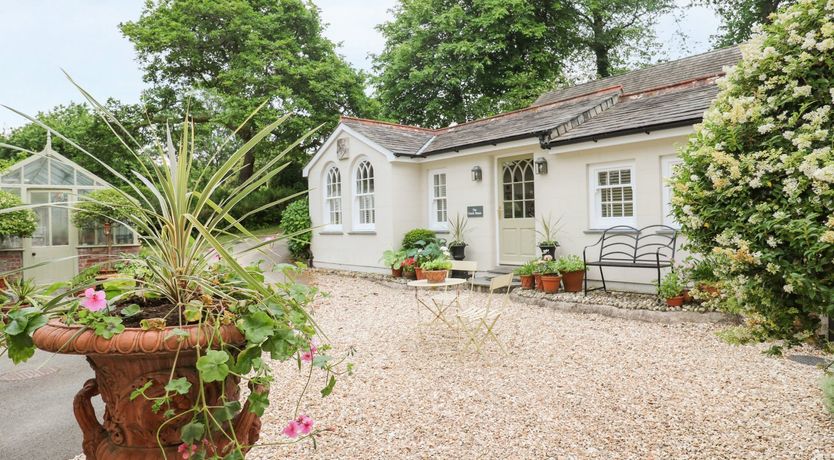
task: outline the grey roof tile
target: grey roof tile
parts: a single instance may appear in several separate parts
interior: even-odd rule
[[[537,99],[533,105],[545,104],[555,100],[559,100],[594,91],[598,89],[615,85],[621,85],[625,94],[641,92],[654,88],[670,85],[722,72],[723,67],[737,64],[741,57],[741,53],[738,47],[734,46],[704,53],[668,62],[655,65],[616,76],[609,77],[562,89],[558,89],[544,94]]]
[[[427,129],[354,118],[343,117],[340,122],[395,154],[402,155],[413,155],[435,135],[435,131]]]

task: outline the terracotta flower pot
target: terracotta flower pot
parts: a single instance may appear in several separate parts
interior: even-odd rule
[[[173,367],[173,378],[185,377],[192,385],[187,394],[174,396],[170,408],[179,414],[192,407],[199,396],[196,345],[204,349],[219,342],[209,343],[210,327],[186,326],[181,327],[188,335],[180,345],[170,326],[164,330],[143,330],[139,328],[129,328],[109,339],[96,336],[93,331],[76,326],[68,326],[54,319],[33,334],[34,344],[40,349],[51,352],[86,355],[88,362],[95,372],[95,378],[87,380],[73,400],[74,413],[83,434],[83,451],[88,460],[143,460],[180,458],[177,448],[182,442],[179,430],[191,420],[189,416],[175,418],[167,424],[163,412],[154,413],[152,409],[153,402],[141,396],[131,400],[131,392],[151,381],[152,385],[144,392],[149,398],[165,395],[164,385],[170,380]],[[260,418],[248,410],[248,401],[240,413],[223,428],[228,433],[234,431],[237,441],[244,446],[255,444],[259,437],[261,423]],[[239,399],[239,378],[230,374],[224,381],[204,384],[206,403],[211,406],[223,405],[222,395],[230,402]],[[242,344],[245,338],[233,324],[220,327],[220,335],[225,343]],[[209,451],[224,455],[223,450],[230,444],[224,435],[215,433]],[[98,421],[90,399],[100,394],[105,406],[103,422]],[[162,447],[157,443],[157,431],[164,425],[158,437]]]
[[[442,283],[446,279],[448,272],[447,270],[424,270],[423,274],[428,283]]]
[[[579,271],[566,272],[562,273],[562,281],[566,292],[578,292],[582,291],[585,272],[583,270]]]
[[[550,294],[557,293],[559,289],[562,278],[556,275],[542,275],[541,280],[543,291]]]
[[[415,267],[414,271],[417,280],[421,280],[425,279],[425,276],[423,270],[419,267]]]
[[[706,283],[698,283],[698,290],[707,293],[712,297],[716,297],[721,293],[718,287],[714,285]]]
[[[404,278],[413,280],[416,279],[416,274],[414,270],[413,269],[411,270],[403,270],[403,276]]]
[[[520,275],[521,284],[521,288],[524,289],[533,289],[534,287],[535,280],[533,275]]]
[[[397,278],[403,277],[402,276],[403,272],[402,268],[396,269],[393,268],[391,269],[392,273],[392,277]]]
[[[689,289],[685,289],[682,293],[683,301],[684,303],[688,303],[692,302],[693,298],[691,294]]]
[[[534,283],[536,291],[543,291],[542,283],[541,279],[542,275],[540,274],[534,274]]]
[[[671,307],[680,307],[683,305],[684,301],[684,296],[682,295],[678,295],[680,296],[677,296],[666,299],[666,304]]]

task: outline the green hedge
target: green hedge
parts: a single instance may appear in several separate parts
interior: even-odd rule
[[[310,245],[312,234],[309,230],[312,226],[309,211],[308,197],[294,201],[288,205],[281,215],[281,222],[280,227],[285,235],[293,235],[289,240],[288,244],[291,255],[295,258],[305,260],[310,257]],[[303,232],[296,235],[299,232]]]
[[[438,241],[434,231],[427,229],[418,228],[409,231],[405,235],[402,242],[402,248],[407,250],[410,249],[420,248],[424,247],[430,243]]]

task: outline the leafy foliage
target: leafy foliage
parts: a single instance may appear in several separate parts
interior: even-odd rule
[[[792,4],[794,0],[700,0],[692,3],[713,7],[721,20],[721,24],[719,28],[719,33],[712,37],[714,44],[718,47],[729,46],[745,42],[751,38],[756,26],[770,23],[769,16],[780,8]]]
[[[0,213],[0,238],[4,238],[14,236],[26,238],[31,237],[37,227],[37,218],[33,211],[29,209],[21,209],[17,210]],[[16,195],[4,191],[0,191],[0,209],[8,209],[23,205],[21,199]]]
[[[80,200],[74,207],[72,215],[72,221],[74,225],[80,228],[93,227],[108,221],[123,222],[127,222],[136,211],[136,204],[132,201],[126,198],[124,194],[110,188],[105,189],[95,190],[86,195],[79,198]]]
[[[454,219],[449,219],[449,229],[452,239],[448,246],[460,246],[466,244],[464,238],[468,225],[468,219],[457,213]]]
[[[561,273],[568,272],[582,271],[585,269],[585,265],[583,261],[579,256],[575,255],[567,255],[559,258],[557,261]]]
[[[263,143],[248,151],[238,173],[241,181],[251,177],[255,169],[274,157],[311,129],[322,124],[334,127],[339,114],[372,115],[374,108],[364,91],[364,76],[349,66],[336,52],[335,45],[322,35],[323,27],[318,10],[312,3],[302,0],[261,1],[255,0],[228,0],[220,2],[207,2],[200,0],[165,0],[147,3],[140,19],[120,25],[123,34],[133,42],[145,72],[145,79],[154,86],[144,95],[154,118],[179,117],[184,110],[177,102],[176,95],[189,90],[195,97],[189,103],[197,121],[234,132],[241,143],[248,141],[281,114],[296,113],[300,115],[279,126],[271,142]],[[288,173],[272,183],[295,187],[300,170],[308,159],[307,152],[320,146],[327,128],[290,151]],[[249,123],[236,131],[239,122],[251,114],[265,100],[270,104],[255,115]]]
[[[663,277],[658,286],[658,295],[663,299],[668,299],[679,296],[683,291],[686,286],[685,281],[678,271],[671,271]]]
[[[535,270],[536,264],[536,260],[531,260],[520,266],[513,271],[514,274],[521,276],[526,276],[533,275]]]
[[[309,207],[308,198],[304,197],[289,204],[282,214],[281,221],[281,228],[288,239],[288,244],[290,252],[295,259],[306,260],[310,255],[310,246],[312,235],[310,229],[312,225],[309,213]]]
[[[418,228],[411,230],[405,234],[402,243],[402,248],[406,250],[423,248],[429,244],[438,241],[434,231],[427,229]]]
[[[693,251],[717,256],[717,275],[723,280],[722,295],[727,291],[725,306],[762,319],[758,326],[772,336],[800,341],[817,328],[819,314],[834,315],[834,200],[834,122],[831,112],[834,95],[834,4],[824,0],[806,0],[778,13],[762,33],[742,47],[744,60],[720,82],[721,91],[682,153],[684,162],[673,178],[674,196],[671,204]]]
[[[437,258],[421,263],[420,267],[424,270],[450,270],[452,267],[452,263],[450,260],[442,258]]]

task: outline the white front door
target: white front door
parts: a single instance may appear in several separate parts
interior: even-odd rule
[[[29,190],[29,203],[34,205],[39,204],[45,205],[33,208],[38,218],[37,228],[28,245],[24,247],[24,267],[30,267],[41,263],[45,264],[24,272],[24,277],[34,279],[37,283],[45,284],[68,280],[76,274],[77,260],[73,257],[76,253],[76,245],[72,240],[68,205],[70,190]]]
[[[499,219],[499,244],[500,252],[499,263],[513,265],[521,264],[536,257],[535,210],[533,160],[532,156],[499,159],[499,188],[500,192]]]

